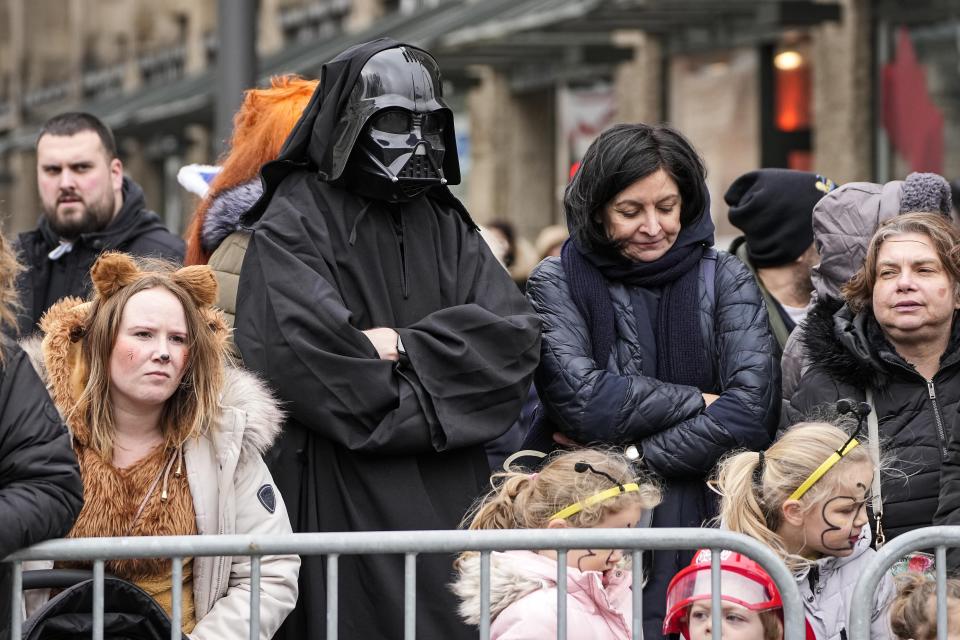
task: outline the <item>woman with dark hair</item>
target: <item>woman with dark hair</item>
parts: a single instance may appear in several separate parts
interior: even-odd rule
[[[543,405],[544,423],[558,441],[637,446],[645,465],[664,480],[664,501],[653,513],[653,527],[699,527],[715,515],[716,503],[704,481],[720,456],[733,449],[766,447],[778,424],[779,369],[762,299],[750,272],[734,256],[710,249],[714,235],[703,163],[684,136],[666,126],[617,125],[604,132],[588,149],[576,175],[565,191],[564,205],[571,236],[560,257],[544,259],[528,281],[528,296],[543,322],[543,341],[536,385]],[[644,638],[660,637],[668,580],[691,559],[689,553],[657,553],[644,596]]]

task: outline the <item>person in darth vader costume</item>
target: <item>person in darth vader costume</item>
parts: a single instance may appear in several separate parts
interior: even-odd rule
[[[438,65],[427,52],[386,38],[347,49],[323,67],[320,84],[277,159],[263,168],[264,196],[243,217],[252,234],[240,275],[235,340],[247,366],[267,377],[285,404],[289,416],[270,465],[296,531],[422,530],[455,528],[475,498],[485,491],[489,472],[482,445],[505,431],[518,416],[539,357],[540,321],[488,249],[464,207],[445,186],[460,181],[451,110],[443,103]],[[403,556],[343,556],[339,562],[339,637],[372,639],[400,637],[403,627]],[[420,556],[417,561],[417,633],[422,638],[468,638],[476,634],[457,620],[455,601],[447,586],[453,576],[451,556]],[[324,638],[327,617],[324,559],[304,557],[299,606],[281,630],[283,638]]]

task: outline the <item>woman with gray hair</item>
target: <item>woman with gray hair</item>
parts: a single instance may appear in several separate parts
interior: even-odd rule
[[[880,473],[871,522],[877,542],[932,523],[937,506],[941,468],[960,398],[960,327],[955,320],[960,304],[960,231],[940,212],[897,215],[880,226],[867,247],[864,264],[842,289],[845,302],[835,313],[818,312],[808,316],[802,341],[806,357],[813,363],[803,375],[798,390],[787,407],[791,423],[800,422],[817,408],[847,398],[869,402],[873,408],[878,436],[895,463]]]
[[[835,313],[842,305],[841,288],[862,265],[868,244],[873,234],[882,223],[898,215],[913,212],[938,212],[950,219],[951,213],[951,190],[946,180],[937,174],[927,173],[912,173],[903,181],[893,181],[882,184],[858,182],[844,184],[821,199],[813,209],[813,223],[814,243],[820,257],[820,263],[812,268],[811,278],[814,286],[814,292],[806,314]],[[785,345],[781,361],[782,373],[782,396],[788,403],[796,391],[802,374],[812,364],[804,355],[801,341],[806,330],[802,322],[790,335]]]

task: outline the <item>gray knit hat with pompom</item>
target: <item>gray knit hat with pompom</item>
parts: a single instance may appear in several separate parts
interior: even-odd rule
[[[952,202],[950,186],[946,179],[935,173],[915,173],[908,175],[902,186],[901,191],[900,213],[922,212],[935,213],[939,212],[949,218],[952,213]]]

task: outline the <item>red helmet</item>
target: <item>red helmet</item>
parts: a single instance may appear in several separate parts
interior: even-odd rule
[[[756,612],[782,609],[782,600],[774,582],[758,563],[742,554],[723,549],[720,560],[721,576],[721,600],[734,603]],[[667,605],[663,628],[664,635],[681,633],[688,638],[688,609],[694,602],[711,599],[711,553],[709,549],[702,549],[696,553],[690,565],[679,572],[670,582],[667,593]],[[807,626],[807,640],[815,640],[809,622]]]

